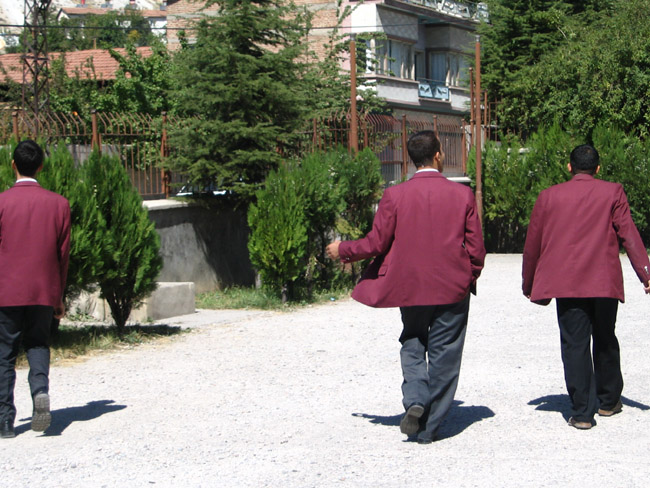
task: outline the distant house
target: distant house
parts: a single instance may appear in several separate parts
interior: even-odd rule
[[[365,0],[362,4],[356,1],[344,0],[342,7],[350,6],[354,12],[342,22],[341,33],[357,34],[372,32],[382,34],[386,39],[368,41],[365,47],[366,57],[375,63],[368,63],[366,73],[359,73],[360,81],[372,82],[378,96],[385,99],[396,115],[427,116],[433,114],[460,116],[469,112],[468,68],[471,62],[468,54],[472,52],[476,29],[480,22],[489,20],[487,6],[484,2],[421,0]],[[304,6],[313,13],[313,28],[309,36],[312,47],[319,57],[324,54],[323,46],[337,21],[336,2],[329,0],[293,0],[298,5]],[[170,50],[178,49],[177,29],[185,29],[202,16],[216,14],[214,5],[210,10],[202,10],[204,2],[192,0],[168,0],[167,9],[168,29],[168,46]],[[191,30],[187,38],[192,41]]]
[[[164,39],[166,32],[167,23],[166,2],[161,5],[160,9],[138,9],[134,0],[130,0],[130,4],[123,9],[114,9],[111,3],[106,3],[99,6],[90,7],[85,5],[85,0],[75,7],[64,7],[59,9],[57,16],[57,20],[64,19],[83,19],[89,16],[96,15],[103,15],[109,12],[117,12],[122,13],[130,9],[137,11],[143,18],[147,20],[153,33]]]
[[[65,64],[66,72],[70,77],[79,76],[83,79],[96,80],[101,83],[115,79],[119,64],[110,54],[108,50],[97,49],[60,53],[49,53],[49,59],[53,60],[65,55]],[[23,80],[23,65],[21,60],[22,54],[0,54],[0,84],[5,84],[10,81],[21,84]],[[142,57],[150,57],[153,50],[149,47],[137,47],[136,52]],[[126,54],[126,49],[116,47],[115,51],[121,54]]]

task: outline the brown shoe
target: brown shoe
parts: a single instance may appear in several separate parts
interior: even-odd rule
[[[620,400],[619,400],[613,408],[609,409],[602,409],[602,408],[597,411],[600,416],[609,417],[616,414],[621,412],[622,410],[622,404]]]
[[[568,421],[568,425],[581,430],[587,430],[592,428],[592,423],[590,422],[583,421],[579,421],[575,419],[571,416]]]

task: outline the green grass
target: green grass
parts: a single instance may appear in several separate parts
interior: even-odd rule
[[[348,296],[349,290],[339,290],[321,291],[314,293],[311,299],[306,299],[282,304],[280,297],[265,289],[261,289],[240,287],[233,287],[218,291],[199,294],[196,298],[196,307],[200,309],[247,309],[270,310],[290,310],[298,307],[316,303],[320,303],[337,300]]]
[[[115,326],[91,325],[73,326],[61,325],[57,333],[53,334],[51,346],[51,362],[55,362],[68,359],[75,359],[96,352],[106,351],[135,346],[160,339],[178,335],[187,331],[177,327],[173,327],[165,325],[135,325],[127,326],[125,332],[121,338],[118,334]],[[24,352],[20,352],[17,362],[17,366],[26,366],[27,362]]]

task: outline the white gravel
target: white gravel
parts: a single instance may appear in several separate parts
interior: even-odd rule
[[[29,431],[31,406],[24,368],[18,372],[16,439],[0,441],[1,486],[11,487],[328,487],[333,486],[356,487],[646,487],[650,481],[650,395],[648,311],[650,304],[625,257],[627,303],[619,307],[618,329],[625,382],[622,414],[609,418],[597,418],[598,426],[586,432],[567,427],[568,401],[564,385],[554,305],[542,307],[528,303],[520,293],[521,255],[489,255],[477,296],[473,298],[457,401],[439,432],[442,438],[429,446],[406,442],[397,425],[402,414],[398,357],[400,324],[398,309],[371,309],[348,299],[291,312],[203,311],[164,322],[196,329],[176,339],[94,357],[76,364],[51,368],[53,423],[46,435]]]

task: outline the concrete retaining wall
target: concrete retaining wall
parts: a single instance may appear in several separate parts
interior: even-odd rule
[[[194,282],[196,294],[236,285],[250,286],[255,284],[255,273],[250,262],[247,246],[248,238],[248,229],[245,209],[237,210],[220,205],[219,199],[215,198],[190,203],[172,200],[157,200],[144,202],[160,236],[163,267],[158,279],[162,282]]]

